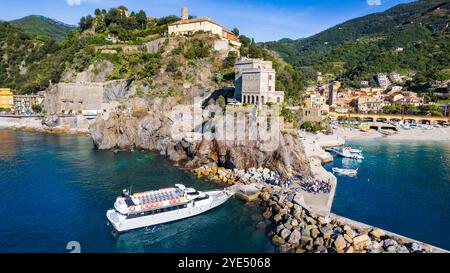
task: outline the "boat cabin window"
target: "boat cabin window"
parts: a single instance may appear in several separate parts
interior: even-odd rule
[[[205,194],[204,196],[196,198],[195,200],[197,201],[204,200],[209,198],[209,195]]]
[[[184,205],[181,205],[170,207],[153,210],[140,213],[129,214],[127,215],[127,219],[131,219],[149,215],[155,215],[160,213],[167,212],[179,209],[182,209],[187,207],[187,204],[182,204]]]
[[[189,192],[186,194],[191,195],[197,195],[200,193],[197,191],[193,192]]]

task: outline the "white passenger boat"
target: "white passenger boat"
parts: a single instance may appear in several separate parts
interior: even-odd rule
[[[332,171],[335,173],[346,175],[357,175],[358,169],[346,169],[336,168],[332,168]]]
[[[177,183],[174,187],[151,191],[137,193],[130,195],[127,190],[124,190],[122,195],[117,198],[114,204],[114,209],[108,210],[106,215],[109,221],[115,229],[119,232],[155,225],[178,220],[200,214],[216,207],[227,201],[234,193],[227,190],[217,190],[201,192],[191,188],[187,188],[183,185]]]

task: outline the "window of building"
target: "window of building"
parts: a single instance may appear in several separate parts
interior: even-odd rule
[[[272,75],[269,75],[269,80],[272,80]]]

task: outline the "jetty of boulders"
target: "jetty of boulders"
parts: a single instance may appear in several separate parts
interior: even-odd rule
[[[287,189],[283,189],[275,190],[271,187],[264,187],[260,195],[261,203],[263,207],[263,217],[271,223],[268,227],[268,234],[279,251],[283,253],[383,253],[422,253],[433,252],[433,248],[389,234],[381,229],[371,227],[361,228],[349,225],[335,217],[327,216],[321,216],[304,208],[303,200],[299,194]]]

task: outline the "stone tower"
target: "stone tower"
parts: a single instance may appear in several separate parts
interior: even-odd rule
[[[187,7],[182,7],[181,12],[181,19],[183,20],[187,20],[189,18],[188,9]]]

